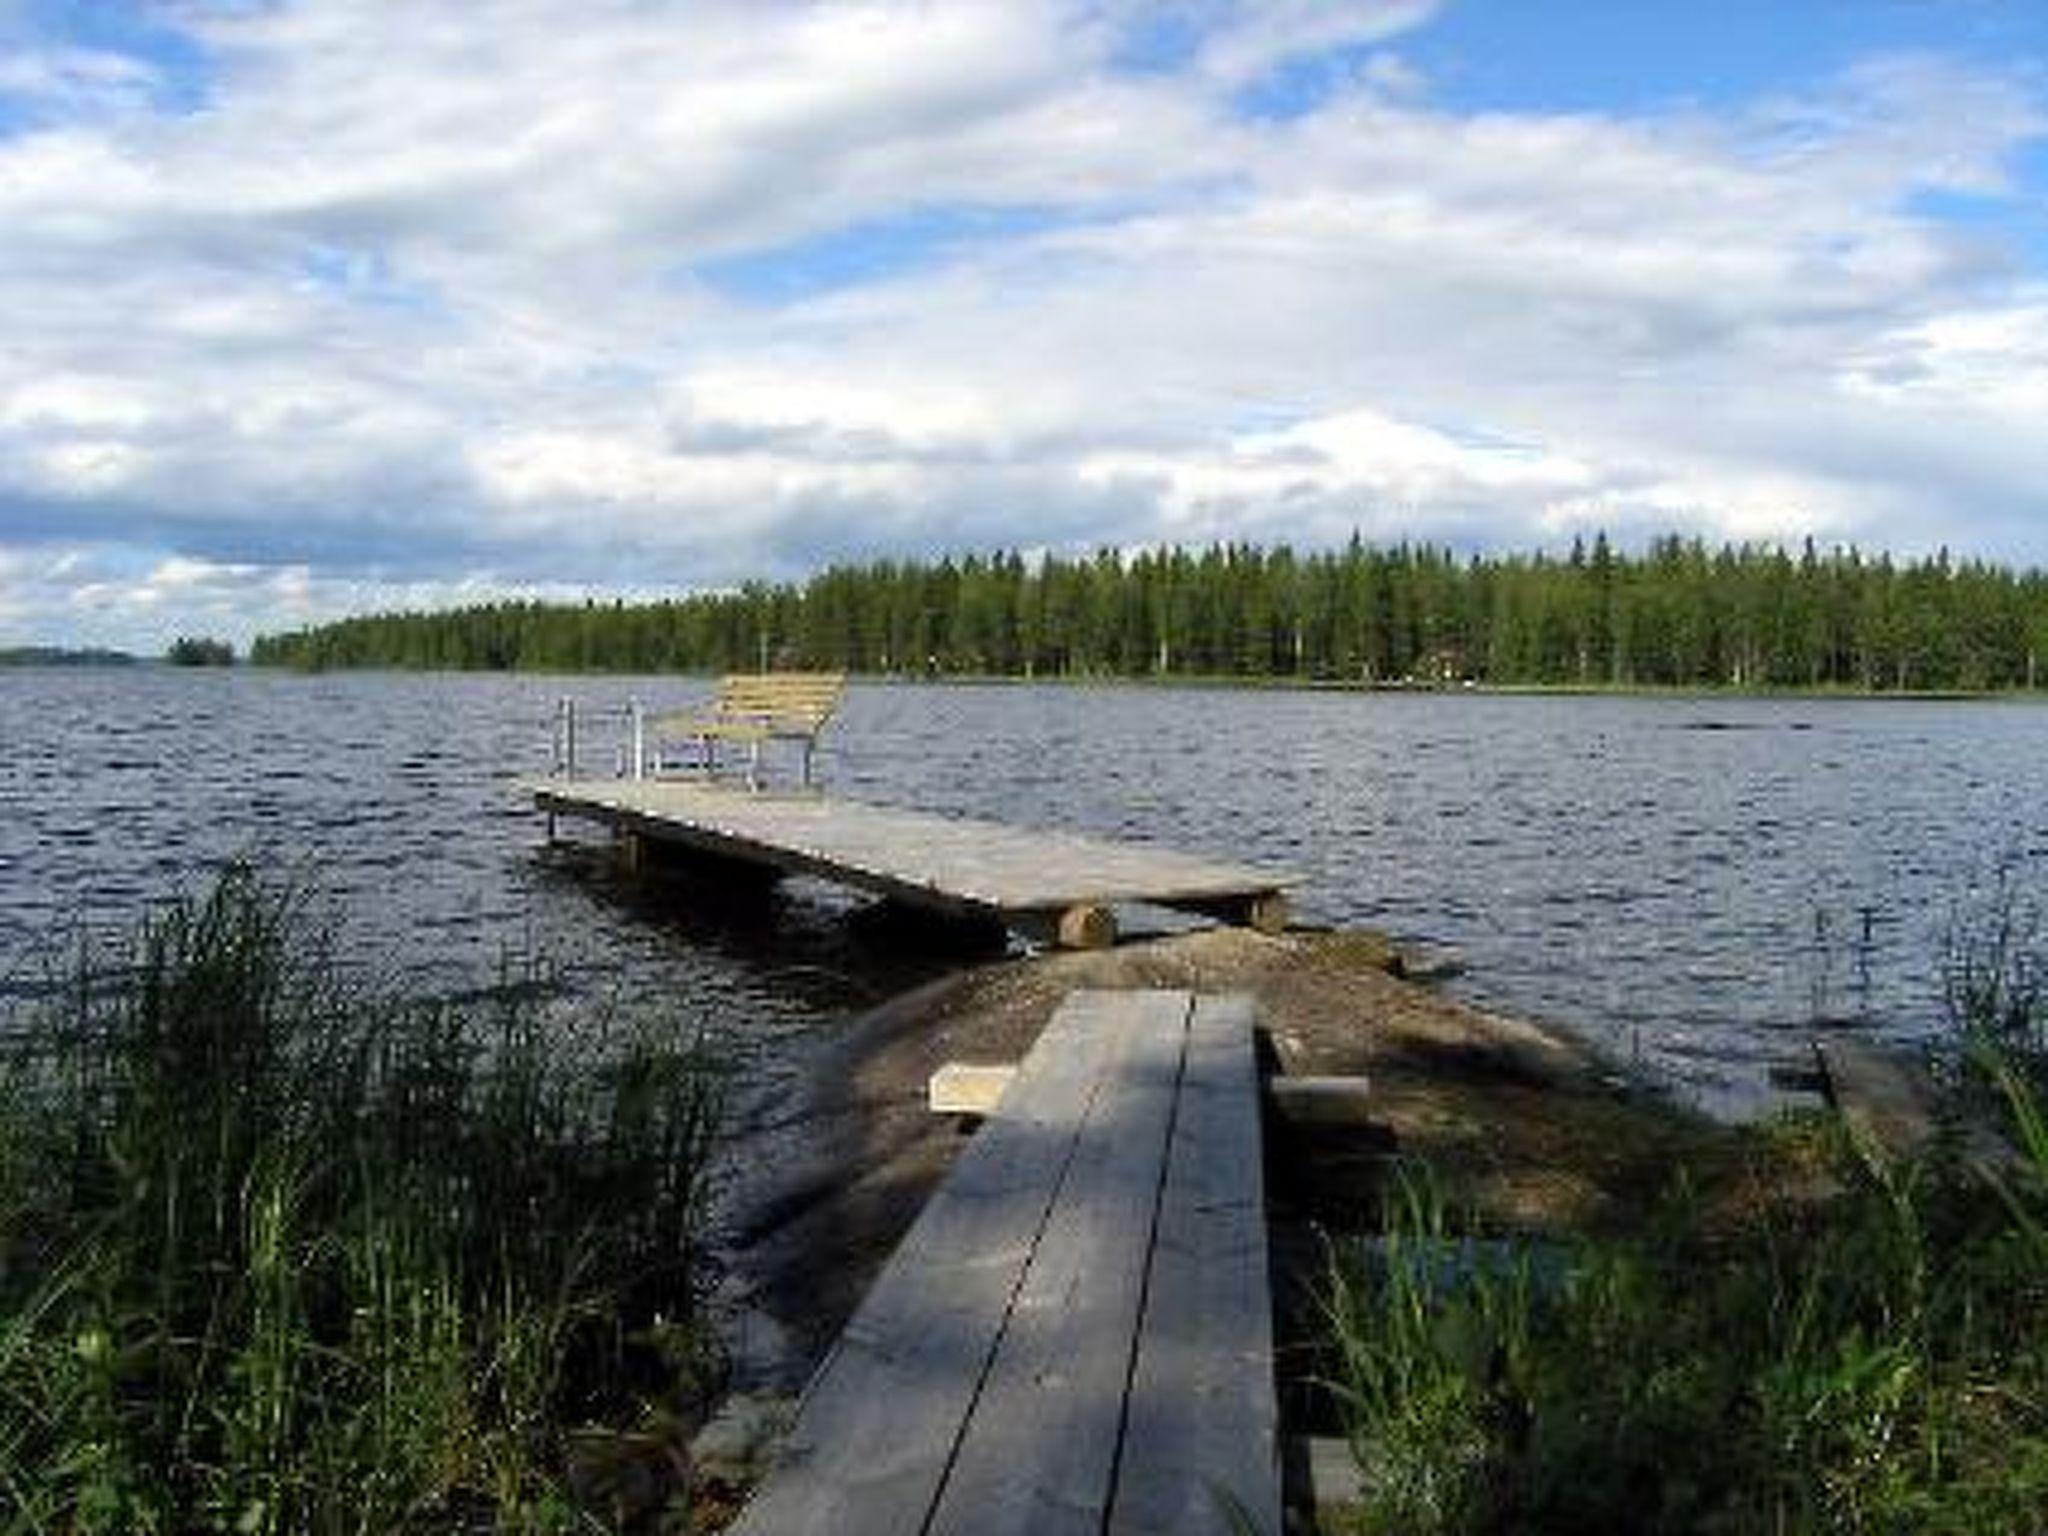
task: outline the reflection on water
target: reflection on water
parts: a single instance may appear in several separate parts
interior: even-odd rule
[[[1307,876],[1298,907],[1311,920],[1372,923],[1465,953],[1464,990],[1486,1002],[1586,1029],[1714,1102],[1740,1101],[1815,1017],[1909,1035],[1934,1021],[1939,937],[1952,900],[2001,860],[2048,857],[2048,709],[2035,704],[1386,695],[1113,687],[863,685],[855,688],[820,760],[834,791],[906,805],[1107,834],[1286,865]],[[145,670],[0,673],[8,770],[0,787],[0,988],[32,985],[28,941],[62,922],[125,925],[139,902],[195,883],[222,858],[255,851],[298,866],[348,914],[350,941],[425,987],[457,992],[496,975],[506,953],[546,955],[570,994],[700,1022],[729,1040],[761,1084],[795,1073],[828,1025],[943,962],[896,957],[843,922],[846,901],[802,882],[750,903],[677,881],[625,882],[602,860],[540,848],[540,824],[506,788],[511,776],[546,768],[552,701],[567,691],[594,709],[701,692],[691,681]],[[594,727],[586,761],[612,762],[611,735]]]

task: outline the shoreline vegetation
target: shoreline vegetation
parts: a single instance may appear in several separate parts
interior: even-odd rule
[[[783,1158],[749,1157],[736,1278],[815,1358],[961,1144],[924,1106],[923,1081],[941,1058],[1016,1059],[1073,986],[1164,985],[1254,993],[1282,1071],[1369,1077],[1374,1107],[1363,1124],[1270,1130],[1269,1188],[1286,1433],[1342,1436],[1358,1466],[1357,1493],[1320,1528],[1350,1532],[2042,1530],[2048,1470],[2048,931],[2011,888],[1962,915],[1941,964],[1954,1041],[1939,1055],[1956,1131],[1905,1157],[1855,1137],[1831,1111],[1729,1127],[1645,1092],[1569,1036],[1475,1009],[1408,979],[1401,951],[1370,932],[1200,930],[1087,953],[1000,960],[916,989],[846,1027],[812,1078]],[[720,1528],[740,1490],[691,1463],[728,1368],[700,1297],[722,1069],[680,1025],[654,1033],[548,1008],[546,977],[518,969],[461,1009],[374,986],[301,892],[234,867],[206,894],[157,909],[123,947],[85,947],[0,1022],[0,1529],[46,1531],[347,1529],[692,1532]],[[2006,1137],[2001,1157],[1961,1133],[1994,1124]]]
[[[907,678],[1217,681],[1372,687],[1622,690],[1799,691],[1940,696],[2036,690],[2048,684],[2048,574],[1938,555],[1907,560],[1806,543],[1800,550],[1656,538],[1640,553],[1618,552],[1602,534],[1562,555],[1457,556],[1451,549],[1407,543],[1309,551],[1244,544],[1028,560],[1016,552],[835,567],[807,579],[645,602],[502,602],[441,611],[373,614],[255,640],[250,661],[277,667],[660,673],[808,668]]]
[[[81,649],[51,646],[20,646],[0,649],[0,667],[124,667],[140,665],[140,658],[123,651],[93,648]]]
[[[215,638],[198,636],[180,636],[167,648],[163,660],[170,666],[191,668],[232,667],[236,659],[232,644]]]
[[[1359,1469],[1362,1497],[1350,1512],[1356,1532],[1459,1533],[1526,1531],[2038,1532],[2048,1528],[2048,952],[2040,912],[2006,886],[1954,929],[1941,963],[1949,1034],[1929,1049],[1938,1113],[1934,1137],[1914,1149],[1883,1145],[1836,1111],[1796,1112],[1728,1131],[1734,1155],[1680,1161],[1624,1229],[1595,1233],[1533,1230],[1491,1219],[1430,1162],[1391,1161],[1380,1181],[1376,1235],[1332,1243],[1324,1275],[1317,1373]]]
[[[515,976],[471,1008],[407,1000],[356,979],[300,897],[236,868],[202,898],[177,901],[144,921],[126,948],[87,947],[35,998],[0,1019],[0,1522],[10,1532],[616,1529],[621,1486],[683,1496],[672,1469],[690,1417],[713,1382],[715,1351],[696,1309],[699,1212],[719,1100],[719,1075],[694,1038],[615,1033],[601,1021],[548,1019],[536,977]]]
[[[819,1357],[960,1147],[958,1131],[924,1107],[923,1083],[944,1060],[1019,1060],[1060,998],[1076,987],[1164,986],[1253,993],[1280,1072],[1369,1078],[1373,1106],[1359,1125],[1268,1125],[1268,1186],[1283,1438],[1336,1437],[1357,1466],[1350,1490],[1316,1486],[1317,1528],[1329,1533],[1428,1532],[2039,1530],[2048,1492],[2048,1163],[2038,962],[2008,927],[1981,930],[1949,960],[1954,999],[1970,1009],[1946,1058],[1954,1129],[1996,1123],[2016,1153],[1987,1174],[1961,1135],[1906,1157],[1857,1138],[1833,1109],[1803,1109],[1753,1125],[1719,1124],[1630,1082],[1572,1037],[1486,1012],[1404,979],[1401,952],[1368,932],[1257,934],[1224,928],[980,966],[887,1003],[841,1033],[799,1107],[803,1157],[760,1170],[740,1260],[771,1315]]]

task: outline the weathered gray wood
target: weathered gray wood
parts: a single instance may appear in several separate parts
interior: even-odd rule
[[[1902,1062],[1858,1039],[1841,1038],[1815,1042],[1815,1052],[1827,1084],[1829,1097],[1851,1127],[1870,1140],[1878,1149],[1894,1155],[1906,1155],[1918,1150],[1934,1137],[1938,1120],[1929,1085]]]
[[[1133,1364],[1118,1478],[1108,1530],[1117,1533],[1277,1532],[1282,1528],[1276,1402],[1272,1360],[1272,1310],[1265,1235],[1262,1149],[1251,999],[1234,996],[1195,1001],[1151,1257],[1145,1307]]]
[[[1370,1122],[1375,1108],[1368,1079],[1363,1076],[1303,1076],[1274,1076],[1265,1083],[1266,1100],[1274,1116],[1290,1124],[1306,1126],[1354,1126]]]
[[[1111,1058],[1080,1134],[1064,1186],[1011,1309],[1010,1320],[928,1529],[933,1536],[1098,1536],[1110,1499],[1133,1348],[1143,1303],[1149,1236],[1157,1210],[1192,1001],[1183,993],[1101,993],[1095,1027],[1115,1035],[1122,1049]]]
[[[1199,858],[1174,851],[893,809],[804,794],[757,793],[699,782],[550,780],[527,782],[538,808],[551,814],[581,816],[663,841],[838,881],[912,905],[954,914],[994,914],[1016,925],[1054,928],[1069,910],[1132,901],[1205,908],[1250,921],[1294,878],[1275,871]]]
[[[1355,1520],[1366,1499],[1366,1481],[1350,1442],[1340,1437],[1317,1436],[1298,1441],[1290,1454],[1305,1476],[1304,1502],[1315,1512],[1319,1523]],[[1350,1525],[1335,1525],[1340,1529],[1350,1529]]]
[[[1019,1071],[1007,1111],[983,1128],[926,1207],[808,1387],[779,1470],[764,1484],[733,1529],[742,1536],[799,1536],[804,1533],[920,1531],[925,1524],[1076,1147],[1082,1125],[1129,1037],[1098,1026],[1096,994],[1077,993],[1060,1009]]]
[[[1307,1126],[1352,1126],[1371,1122],[1375,1107],[1369,1079],[1363,1076],[1273,1076],[1263,1082],[1266,1109],[1275,1117],[1289,1124]],[[945,1062],[930,1075],[927,1089],[928,1107],[932,1113],[985,1116],[995,1110],[1015,1073],[1015,1065]]]
[[[1291,906],[1286,893],[1278,888],[1216,897],[1175,897],[1160,904],[1206,916],[1234,925],[1250,927],[1262,933],[1276,935],[1285,931],[1291,918]]]

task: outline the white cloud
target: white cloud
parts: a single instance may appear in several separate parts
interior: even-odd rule
[[[1206,72],[1227,83],[1242,83],[1304,55],[1383,42],[1419,27],[1441,8],[1441,0],[1248,0],[1228,8],[1228,18],[1209,35],[1199,57]]]
[[[10,61],[5,78],[65,107],[0,148],[0,550],[0,616],[23,638],[38,614],[147,645],[182,612],[248,629],[415,595],[723,582],[875,549],[1369,532],[1514,544],[1580,527],[1959,543],[1977,515],[1991,554],[2048,559],[2048,537],[2009,514],[2048,479],[2048,298],[2023,253],[1914,211],[1920,192],[2006,197],[2013,150],[2044,130],[2036,85],[1931,59],[1886,59],[1724,115],[1461,114],[1435,104],[1411,62],[1375,54],[1321,107],[1284,121],[1239,118],[1233,93],[1295,59],[1377,45],[1427,24],[1427,3],[1204,3],[1183,65],[1128,74],[1112,66],[1135,11],[1125,4],[510,0],[446,9],[371,0],[291,0],[274,6],[181,8],[213,61],[203,112],[164,114],[148,65],[51,52]],[[749,302],[716,278],[731,257],[782,262],[800,278],[788,303]],[[965,208],[999,215],[902,265],[891,256],[925,216]],[[806,278],[848,228],[878,250],[878,274]],[[58,572],[39,551],[97,551]]]

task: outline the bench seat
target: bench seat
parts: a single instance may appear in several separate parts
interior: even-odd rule
[[[648,723],[654,739],[657,771],[665,761],[664,742],[693,743],[702,755],[704,770],[716,773],[718,743],[737,742],[750,746],[748,782],[759,788],[762,746],[785,739],[802,744],[802,783],[811,785],[817,738],[836,712],[847,682],[843,673],[792,673],[735,674],[722,679],[711,706],[653,716]]]

